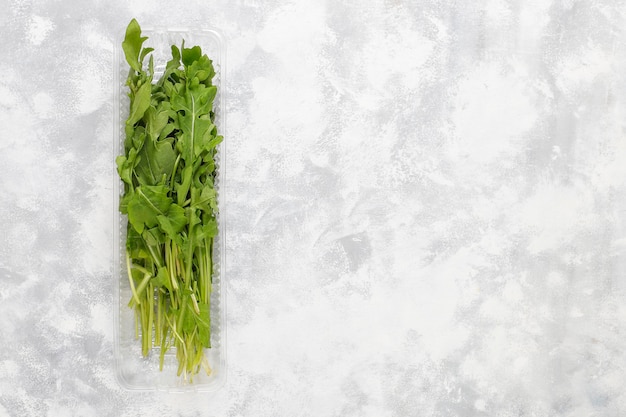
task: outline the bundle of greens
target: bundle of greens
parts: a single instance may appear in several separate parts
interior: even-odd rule
[[[141,333],[142,354],[148,356],[153,347],[160,347],[160,367],[162,371],[165,352],[175,347],[178,361],[178,374],[190,379],[203,368],[210,375],[211,370],[203,350],[211,347],[211,324],[210,309],[213,267],[213,243],[218,231],[217,220],[217,193],[214,185],[216,173],[215,159],[218,145],[222,140],[214,123],[213,102],[218,88],[211,83],[215,74],[212,62],[197,45],[191,48],[171,46],[172,58],[167,63],[161,77],[155,80],[153,49],[142,46],[148,37],[142,37],[140,25],[133,19],[128,26],[122,47],[130,69],[126,84],[130,101],[129,115],[125,125],[124,155],[116,157],[117,170],[125,188],[119,210],[128,217],[126,245],[126,267],[132,296],[128,304],[135,312],[135,332],[137,339]],[[143,63],[149,57],[146,70]]]

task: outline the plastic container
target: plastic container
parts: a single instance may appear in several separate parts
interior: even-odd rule
[[[116,212],[114,222],[116,260],[114,278],[115,297],[114,316],[115,321],[114,346],[117,379],[123,387],[130,390],[179,392],[194,391],[215,391],[226,381],[226,339],[225,318],[226,304],[223,273],[225,264],[224,249],[224,231],[223,216],[217,215],[219,234],[215,237],[213,257],[214,267],[211,300],[211,348],[204,351],[213,372],[208,377],[204,371],[194,375],[192,383],[177,375],[178,364],[174,347],[165,354],[163,370],[159,370],[159,347],[153,347],[149,357],[143,358],[141,351],[141,342],[135,338],[134,312],[127,304],[131,297],[131,293],[125,265],[126,217],[117,211],[121,192],[123,188],[121,181],[115,181]],[[142,28],[142,36],[149,37],[143,46],[154,48],[155,79],[160,76],[171,56],[171,45],[180,46],[184,38],[186,48],[199,45],[212,61],[216,72],[213,83],[218,89],[214,102],[215,123],[220,134],[225,137],[224,92],[225,48],[222,36],[216,30],[160,29]],[[115,81],[116,122],[115,155],[123,154],[124,127],[129,111],[129,100],[125,83],[129,68],[121,46],[123,36],[117,43]],[[217,147],[216,164],[217,173],[215,185],[218,192],[218,203],[223,200],[224,146],[224,141]]]

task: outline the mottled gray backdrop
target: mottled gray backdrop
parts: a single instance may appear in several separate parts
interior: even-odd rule
[[[243,417],[542,416],[626,416],[626,95],[626,4],[622,0],[336,1],[84,1],[0,0],[0,337],[0,416],[184,416]],[[228,377],[224,388],[212,394],[172,394],[124,391],[115,380],[113,358],[113,229],[115,48],[132,16],[146,27],[218,27],[227,39],[226,116],[227,169],[221,210],[227,221],[225,284],[227,289]]]

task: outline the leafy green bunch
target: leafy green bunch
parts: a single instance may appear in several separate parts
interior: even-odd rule
[[[215,73],[212,61],[196,46],[190,48],[171,46],[172,58],[167,63],[161,77],[155,80],[153,49],[142,46],[148,37],[142,37],[140,25],[133,19],[128,26],[122,47],[130,69],[126,84],[129,89],[130,107],[125,126],[124,154],[117,157],[116,162],[119,175],[124,184],[124,193],[120,202],[120,211],[128,217],[126,248],[127,271],[132,297],[127,305],[135,310],[137,339],[141,333],[142,354],[147,357],[154,346],[160,347],[160,367],[162,371],[165,352],[175,346],[179,365],[177,374],[192,377],[203,367],[209,375],[211,370],[203,350],[211,346],[211,324],[210,309],[213,267],[213,243],[218,231],[216,217],[218,210],[215,182],[216,170],[215,161],[217,146],[224,138],[218,134],[214,121],[213,103],[218,89],[212,82]],[[148,56],[147,70],[143,65]]]

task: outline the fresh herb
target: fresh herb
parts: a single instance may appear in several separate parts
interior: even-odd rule
[[[130,69],[126,83],[130,100],[129,115],[125,125],[124,155],[117,156],[116,162],[119,175],[124,184],[124,192],[120,202],[120,211],[128,217],[126,248],[126,266],[132,296],[128,305],[135,310],[137,339],[141,333],[142,354],[148,356],[153,347],[160,347],[160,369],[163,369],[164,355],[170,348],[175,347],[179,366],[177,374],[190,379],[203,368],[210,375],[211,370],[203,350],[211,347],[211,320],[210,311],[213,265],[213,243],[218,231],[216,216],[218,211],[215,183],[215,165],[216,147],[222,141],[214,122],[213,104],[218,88],[211,83],[215,74],[212,62],[197,45],[191,48],[171,46],[172,57],[167,63],[163,73],[156,81],[152,48],[143,47],[147,37],[142,37],[139,23],[134,18],[128,25],[122,47]]]

